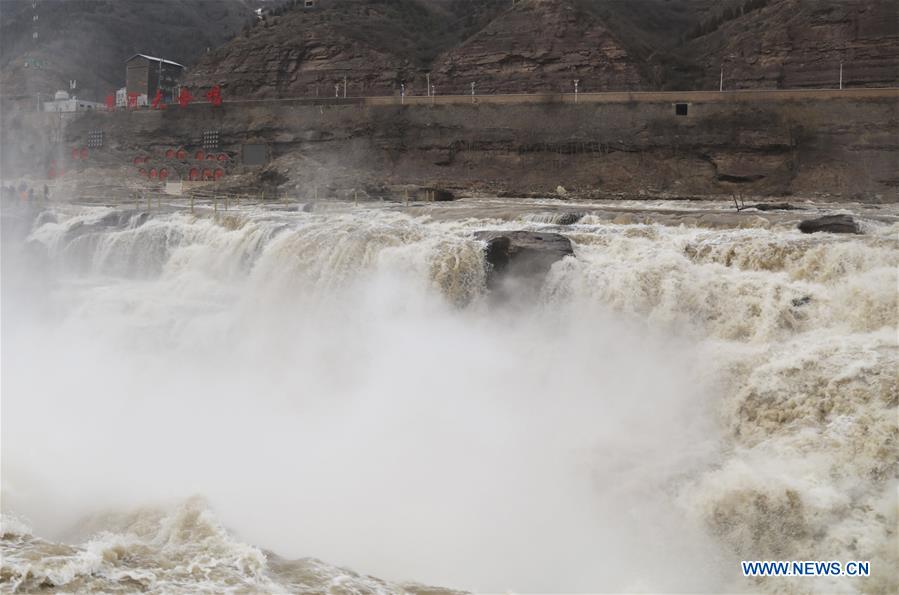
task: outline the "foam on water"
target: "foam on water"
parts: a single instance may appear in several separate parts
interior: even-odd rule
[[[262,591],[276,593],[316,593],[325,592],[363,594],[414,592],[415,586],[392,585],[311,559],[287,562],[234,539],[221,525],[201,499],[193,498],[169,509],[146,508],[123,514],[108,514],[83,520],[78,530],[91,536],[72,545],[51,542],[32,536],[29,528],[17,519],[3,517],[2,542],[3,565],[0,574],[7,591],[29,593],[63,588],[81,592],[136,591],[203,593]]]
[[[146,589],[173,592],[236,590],[370,592],[413,590],[408,578],[465,589],[541,591],[895,591],[897,499],[897,242],[895,225],[871,222],[862,236],[805,236],[785,228],[721,229],[611,224],[589,215],[562,229],[554,213],[527,215],[523,227],[559,229],[573,240],[576,257],[555,264],[539,294],[499,304],[486,298],[486,270],[476,229],[521,228],[521,222],[419,218],[382,208],[275,213],[248,208],[215,220],[176,213],[151,216],[105,209],[67,208],[39,219],[30,237],[52,279],[41,296],[3,295],[21,319],[4,318],[3,512],[29,515],[43,540],[4,516],[2,579],[7,590]],[[739,576],[738,559],[872,559],[873,577],[851,581],[748,581]],[[315,556],[396,581],[387,583],[311,560]]]

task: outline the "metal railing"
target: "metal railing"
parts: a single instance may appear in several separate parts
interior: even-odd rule
[[[899,97],[899,87],[869,87],[863,88],[850,88],[760,89],[684,91],[624,91],[563,93],[557,92],[457,95],[401,95],[379,96],[251,98],[224,99],[222,105],[285,105],[308,106],[425,106],[472,104],[476,105],[561,104],[629,103],[634,102],[655,103],[689,101],[704,102],[778,101],[783,100],[852,98],[863,99],[892,98]],[[160,111],[148,106],[133,108],[119,108],[111,112],[104,110],[72,113],[149,113]],[[209,101],[194,101],[189,106],[167,105],[168,110],[205,108],[213,106]]]

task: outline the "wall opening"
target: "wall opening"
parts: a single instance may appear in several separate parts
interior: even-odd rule
[[[689,107],[687,103],[675,103],[675,114],[678,116],[687,116]]]

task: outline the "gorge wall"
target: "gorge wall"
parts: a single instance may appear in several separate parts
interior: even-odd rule
[[[134,154],[158,155],[173,147],[187,148],[188,160],[172,164],[173,178],[185,177],[205,131],[219,130],[223,150],[230,155],[228,175],[219,182],[221,186],[265,183],[292,196],[313,184],[324,189],[362,189],[369,193],[404,184],[519,195],[554,192],[559,185],[581,196],[699,196],[741,194],[748,196],[822,195],[874,202],[899,200],[899,108],[895,90],[856,90],[839,92],[630,94],[585,96],[575,105],[572,96],[482,97],[473,102],[460,98],[429,102],[428,97],[406,102],[364,100],[226,104],[219,108],[198,104],[185,109],[85,114],[70,121],[64,130],[65,146],[81,146],[92,129],[105,131],[106,146],[74,168],[108,181],[123,175],[130,185],[137,178],[131,160]],[[266,166],[251,168],[240,164],[241,146],[246,143],[266,144],[272,157]],[[676,103],[686,104],[687,115],[676,115]],[[22,144],[23,152],[47,150]]]
[[[844,86],[889,87],[899,82],[899,12],[895,3],[878,0],[751,0],[729,12],[730,19],[711,26],[709,31],[691,40],[680,50],[688,63],[699,69],[702,74],[692,79],[695,88],[715,88],[723,67],[726,88],[833,88],[838,86],[842,63]]]

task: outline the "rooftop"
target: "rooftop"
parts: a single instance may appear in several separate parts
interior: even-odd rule
[[[164,63],[169,64],[183,68],[185,66],[176,62],[144,54],[137,53],[132,56],[125,61],[129,62],[137,57],[141,57],[151,61]]]

